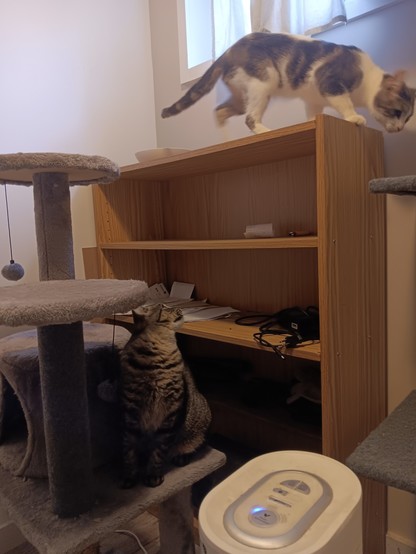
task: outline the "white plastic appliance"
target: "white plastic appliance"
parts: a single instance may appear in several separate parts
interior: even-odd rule
[[[199,511],[200,554],[362,554],[362,514],[361,485],[354,473],[341,463],[323,455],[299,451],[282,451],[265,454],[251,460],[219,484],[204,498]]]

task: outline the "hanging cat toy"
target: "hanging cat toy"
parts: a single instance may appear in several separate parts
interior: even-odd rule
[[[12,281],[16,281],[21,279],[24,275],[24,268],[20,264],[15,262],[13,258],[12,244],[11,235],[10,223],[8,202],[7,191],[7,186],[5,183],[4,185],[5,201],[7,221],[8,232],[10,252],[10,263],[4,266],[1,271],[1,275],[6,279]]]

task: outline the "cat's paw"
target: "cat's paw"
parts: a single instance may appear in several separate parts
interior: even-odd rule
[[[188,465],[191,459],[192,455],[190,454],[178,454],[172,458],[172,462],[175,466],[180,467],[182,467]]]
[[[362,116],[358,114],[357,114],[350,116],[346,117],[346,120],[360,126],[365,126],[367,123],[366,119]]]
[[[147,475],[143,477],[143,484],[146,486],[151,487],[155,487],[159,486],[163,483],[164,479],[165,478],[161,475]]]

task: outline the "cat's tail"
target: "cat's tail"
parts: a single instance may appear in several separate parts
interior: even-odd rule
[[[197,82],[187,91],[185,95],[169,107],[163,109],[161,113],[162,118],[167,118],[176,115],[197,102],[201,98],[211,91],[218,80],[222,75],[223,71],[220,57],[216,60]]]

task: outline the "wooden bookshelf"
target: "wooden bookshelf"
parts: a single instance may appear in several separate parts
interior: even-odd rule
[[[119,182],[93,187],[96,233],[98,248],[88,264],[99,278],[142,279],[150,285],[162,281],[168,288],[175,280],[196,284],[196,298],[207,298],[210,304],[230,306],[244,312],[273,313],[291,306],[319,306],[321,342],[286,352],[295,362],[320,364],[322,388],[322,414],[321,449],[324,454],[343,461],[386,416],[386,335],[385,198],[369,193],[368,180],[383,176],[383,138],[380,132],[322,114],[313,121],[192,151],[159,161],[132,164],[122,169]],[[191,341],[206,340],[215,354],[215,346],[263,355],[262,348],[252,340],[252,329],[239,327],[226,320],[186,323],[180,332]],[[383,553],[386,527],[386,490],[367,481],[364,485],[365,553]],[[263,223],[273,224],[275,239],[243,239],[246,226]],[[308,232],[307,236],[289,237],[291,231]],[[308,448],[308,442],[302,443],[300,434],[298,449]],[[277,355],[270,352],[272,364]]]
[[[185,323],[178,331],[179,334],[189,335],[205,339],[237,345],[243,347],[256,349],[267,352],[271,351],[268,347],[262,346],[254,340],[253,334],[258,331],[258,327],[237,325],[233,320],[235,318],[226,318],[224,319],[210,320]],[[296,348],[283,348],[281,353],[285,356],[297,357],[303,359],[320,362],[320,342],[316,341],[312,343],[306,343]],[[106,323],[115,323],[131,330],[133,326],[132,316],[128,315],[117,315],[113,318],[107,318]],[[278,344],[284,336],[275,337],[273,344]],[[269,339],[273,341],[273,337]]]

